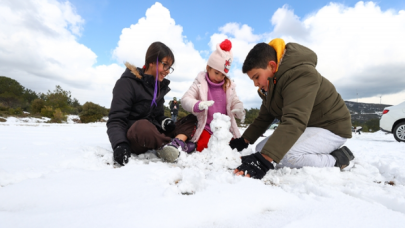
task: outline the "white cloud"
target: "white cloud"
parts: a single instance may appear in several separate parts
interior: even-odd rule
[[[228,24],[219,29],[220,32],[211,36],[211,45],[219,40],[229,36],[234,45],[235,53],[238,63],[242,64],[245,57],[253,45],[258,42],[267,42],[276,37],[281,37],[287,42],[297,42],[310,48],[318,54],[318,64],[317,68],[320,73],[333,82],[345,100],[356,99],[356,89],[359,96],[359,101],[369,101],[373,99],[375,103],[379,103],[379,95],[385,96],[384,102],[388,104],[396,104],[404,101],[405,85],[405,80],[403,75],[405,63],[405,16],[405,10],[396,11],[392,10],[382,11],[379,6],[372,2],[359,2],[353,7],[347,7],[341,4],[332,3],[309,15],[302,19],[295,15],[292,9],[285,6],[276,10],[271,19],[274,29],[265,34],[253,34],[253,30],[246,25],[244,29],[236,24]],[[249,95],[256,91],[243,85],[243,90],[239,89],[238,94],[244,93]],[[243,76],[239,74],[240,66],[234,73],[236,79],[241,80]],[[250,102],[256,103],[254,98],[250,98]]]
[[[285,40],[300,42],[315,51],[318,56],[318,64],[317,68],[319,72],[333,82],[344,99],[356,99],[356,89],[360,98],[367,100],[380,94],[397,94],[388,102],[395,104],[404,99],[400,94],[405,89],[405,81],[403,75],[405,60],[405,18],[405,11],[396,11],[392,10],[382,11],[379,6],[372,2],[359,2],[353,7],[347,7],[343,5],[332,3],[328,5],[301,21],[301,25],[291,10],[284,8],[278,10],[284,15],[288,15],[285,20],[290,21],[295,20],[296,27],[301,28],[299,35],[286,32]],[[272,35],[281,33],[275,29]],[[275,28],[283,23],[278,21]],[[380,99],[375,99],[376,103]]]
[[[169,10],[161,4],[157,2],[146,11],[146,16],[138,20],[138,23],[131,25],[130,28],[124,28],[117,46],[113,53],[114,57],[120,62],[125,62],[127,61],[140,67],[144,65],[146,51],[150,44],[156,41],[164,42],[173,52],[175,57],[174,73],[169,75],[167,79],[171,80],[170,88],[172,89],[167,98],[175,96],[179,98],[183,95],[199,72],[205,69],[206,61],[201,56],[198,50],[196,50],[191,42],[187,40],[183,33],[183,29],[180,25],[176,25],[175,21],[171,18]]]
[[[117,77],[125,70],[117,65],[92,67],[96,62],[97,55],[85,46],[77,42],[77,38],[81,33],[84,21],[69,2],[62,3],[52,0],[25,1],[21,0],[4,0],[0,6],[0,61],[0,69],[1,75],[10,77],[18,81],[24,86],[37,92],[44,92],[55,89],[55,85],[61,85],[63,89],[71,91],[73,97],[78,98],[81,103],[92,101],[108,107],[111,100],[111,90]],[[105,75],[104,72],[114,72],[118,76]]]
[[[318,71],[334,83],[344,99],[356,99],[356,89],[359,94],[359,101],[373,101],[378,103],[382,94],[382,103],[395,104],[405,100],[405,83],[403,75],[405,62],[405,11],[388,10],[383,12],[374,2],[360,2],[352,7],[332,3],[303,18],[297,16],[287,6],[277,9],[270,19],[268,26],[273,25],[274,29],[262,34],[255,33],[253,28],[246,24],[228,23],[218,29],[218,33],[205,35],[211,39],[208,44],[210,51],[196,49],[183,33],[183,27],[175,23],[168,9],[158,2],[146,10],[146,15],[128,28],[124,28],[113,54],[119,64],[127,61],[142,67],[147,47],[154,41],[160,41],[168,45],[174,53],[176,60],[174,73],[168,77],[172,82],[170,86],[172,89],[167,98],[182,96],[199,72],[205,69],[207,58],[214,49],[216,44],[228,37],[233,43],[234,62],[231,72],[231,77],[237,84],[237,93],[247,108],[259,107],[260,101],[253,83],[241,71],[242,64],[249,50],[258,42],[266,42],[276,37],[282,37],[288,42],[298,42],[314,50],[318,56]],[[84,21],[69,2],[59,2],[55,0],[38,0],[34,1],[12,0],[3,0],[0,9],[0,75],[12,77],[26,87],[38,92],[45,92],[53,89],[55,85],[61,85],[63,89],[72,91],[72,96],[78,98],[80,102],[93,101],[107,107],[110,107],[112,87],[125,69],[116,64],[96,66],[97,55],[76,40],[82,33]]]
[[[282,6],[284,7],[278,9],[272,16],[271,21],[274,26],[274,30],[272,32],[272,36],[276,37],[280,36],[287,37],[293,37],[299,40],[304,40],[308,38],[308,34],[309,30],[305,24],[300,21],[299,17],[295,15],[292,9],[290,10],[287,5]]]

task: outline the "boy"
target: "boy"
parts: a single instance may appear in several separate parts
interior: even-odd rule
[[[350,114],[344,102],[331,82],[319,74],[315,68],[317,61],[317,56],[313,51],[301,45],[294,43],[285,44],[282,39],[274,39],[269,44],[259,43],[249,52],[244,62],[242,71],[248,75],[258,89],[259,96],[263,99],[258,117],[254,121],[246,130],[241,137],[231,141],[230,146],[240,151],[252,144],[264,133],[275,118],[281,120],[278,127],[271,136],[259,143],[256,148],[257,153],[242,157],[242,165],[235,169],[234,174],[261,179],[269,169],[274,169],[272,161],[278,163],[278,167],[300,168],[304,166],[323,167],[338,167],[342,170],[352,168],[354,156],[347,147],[340,148],[352,135]]]

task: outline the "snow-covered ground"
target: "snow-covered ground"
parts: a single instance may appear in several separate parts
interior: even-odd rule
[[[222,148],[218,151],[209,150],[191,155],[182,154],[177,164],[162,163],[153,153],[132,157],[125,167],[116,167],[112,161],[112,152],[106,132],[105,123],[79,124],[70,121],[66,124],[49,124],[37,119],[18,119],[9,117],[6,122],[0,123],[0,227],[177,227],[338,227],[404,227],[405,220],[405,144],[396,142],[392,136],[381,132],[357,134],[345,144],[355,153],[355,167],[349,172],[340,172],[338,168],[312,168],[271,170],[261,181],[232,175],[232,170],[239,162],[233,151]],[[255,146],[251,146],[243,153],[250,153]],[[272,134],[274,130],[268,130],[264,136]]]

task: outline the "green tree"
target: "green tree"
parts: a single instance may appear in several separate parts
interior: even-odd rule
[[[77,99],[71,97],[71,92],[62,89],[58,84],[53,92],[49,90],[47,93],[37,93],[29,89],[26,89],[15,80],[4,76],[0,76],[0,111],[10,111],[7,113],[14,113],[11,115],[18,115],[15,110],[22,110],[26,111],[30,110],[33,114],[40,113],[44,116],[51,118],[53,117],[53,113],[59,108],[64,117],[66,113],[73,114],[78,114],[82,111],[82,107]]]
[[[47,94],[45,96],[45,102],[46,106],[52,107],[55,111],[58,107],[62,112],[66,113],[70,113],[71,109],[71,108],[70,104],[72,103],[71,95],[71,91],[66,91],[61,88],[61,86],[57,85],[54,91],[52,92],[48,90]]]
[[[24,87],[19,83],[15,80],[4,76],[0,76],[0,102],[4,104],[6,106],[12,108],[20,107],[20,106],[23,101],[23,100],[22,96],[24,91]]]
[[[18,96],[22,95],[24,91],[24,87],[19,83],[15,80],[4,76],[0,76],[0,94],[7,92],[14,94]]]
[[[245,111],[246,113],[245,120],[244,124],[245,126],[250,124],[253,123],[254,119],[258,116],[260,110],[256,108],[252,108],[248,110],[246,108]],[[238,126],[241,126],[240,122],[241,121],[237,119]]]
[[[33,91],[29,89],[24,89],[23,96],[24,100],[25,100],[29,103],[30,103],[34,100],[39,98],[37,94]]]
[[[72,101],[72,105],[71,103],[72,108],[70,112],[70,114],[74,114],[76,115],[80,113],[81,111],[82,113],[82,104],[81,106],[79,102],[75,97]]]
[[[39,100],[40,99],[41,99],[45,101],[47,98],[46,94],[42,93],[38,93]]]

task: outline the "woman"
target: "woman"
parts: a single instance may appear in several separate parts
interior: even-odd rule
[[[180,154],[179,149],[185,151],[194,150],[194,144],[184,142],[192,137],[195,130],[196,118],[192,116],[188,116],[175,123],[169,118],[164,115],[164,97],[170,90],[169,86],[170,81],[165,77],[175,69],[171,68],[175,61],[172,51],[164,44],[160,42],[155,42],[150,45],[147,51],[143,68],[138,68],[128,63],[124,64],[128,67],[117,82],[113,90],[113,97],[107,123],[107,131],[114,153],[114,160],[118,163],[122,165],[128,162],[128,158],[134,153],[138,155],[144,153],[149,150],[157,150],[158,156],[169,162],[174,162]]]

